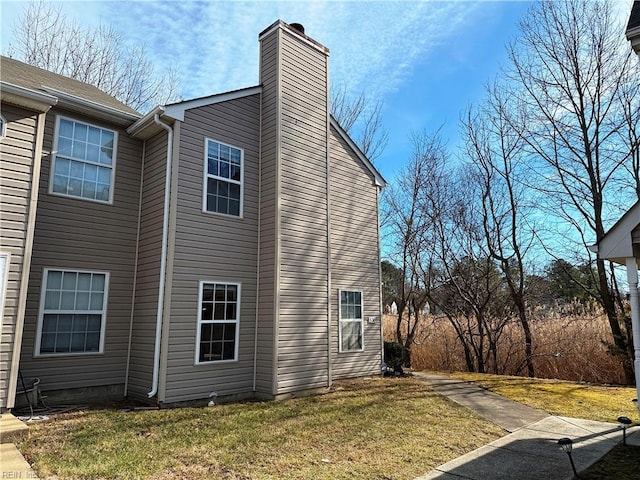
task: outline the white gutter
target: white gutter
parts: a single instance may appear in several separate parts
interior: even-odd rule
[[[159,115],[163,115],[165,113],[165,109],[163,105],[158,105],[152,110],[127,128],[127,133],[131,136],[136,136],[143,130],[151,124],[155,123],[155,117]]]
[[[57,97],[59,104],[67,103],[93,113],[95,115],[96,110],[105,114],[111,117],[115,117],[129,123],[138,120],[141,116],[139,113],[129,112],[113,107],[109,106],[90,100],[50,87],[43,85],[42,89],[46,92]]]
[[[14,95],[42,104],[42,112],[48,111],[51,106],[56,105],[58,98],[52,95],[40,92],[3,81],[0,81],[0,93]]]
[[[160,349],[164,307],[164,296],[167,256],[169,210],[171,170],[172,161],[173,139],[173,131],[171,127],[160,120],[159,116],[156,112],[153,119],[155,123],[168,132],[167,149],[167,156],[165,182],[163,222],[161,260],[157,310],[153,371],[152,388],[148,395],[149,399],[157,394],[158,388],[160,356]]]

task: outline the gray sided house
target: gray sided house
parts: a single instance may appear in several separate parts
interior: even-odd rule
[[[19,377],[40,380],[39,389],[50,395],[129,397],[164,404],[208,399],[211,394],[232,398],[276,398],[295,392],[326,388],[336,379],[380,373],[382,336],[378,217],[378,194],[386,182],[329,113],[328,50],[292,26],[278,20],[260,34],[260,82],[258,86],[157,107],[143,116],[93,87],[4,57],[0,59],[0,90],[2,97],[0,286],[2,305],[0,408],[13,409],[21,388]]]

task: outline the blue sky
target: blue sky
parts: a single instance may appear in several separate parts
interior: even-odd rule
[[[130,1],[66,1],[61,3],[65,13],[84,24],[97,26],[100,22],[112,24],[129,42],[146,44],[155,66],[175,66],[182,74],[182,96],[187,99],[258,84],[258,33],[277,19],[304,24],[307,34],[329,48],[331,81],[344,86],[356,95],[363,91],[374,101],[380,100],[384,103],[383,122],[390,135],[387,148],[376,163],[383,176],[391,180],[411,154],[410,135],[412,131],[433,130],[443,126],[442,134],[453,148],[457,142],[457,124],[460,111],[481,98],[484,84],[494,77],[505,58],[505,46],[517,31],[517,23],[531,3],[523,1],[318,1],[172,1],[134,0]],[[2,53],[6,53],[12,38],[12,26],[25,6],[24,2],[0,0]],[[631,2],[623,1],[621,16],[628,15]]]

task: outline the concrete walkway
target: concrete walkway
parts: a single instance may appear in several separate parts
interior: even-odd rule
[[[0,478],[5,479],[25,479],[38,480],[37,476],[13,443],[2,443],[0,446]]]
[[[505,480],[509,479],[528,480],[571,480],[573,475],[568,457],[557,445],[558,438],[569,437],[574,441],[573,457],[578,473],[593,464],[622,440],[622,433],[617,424],[553,416],[510,400],[467,382],[436,374],[417,372],[414,376],[428,383],[435,391],[472,410],[488,420],[504,428],[509,434],[487,445],[440,466],[415,480],[445,480]],[[640,445],[640,435],[635,428],[628,430],[628,444]]]
[[[14,442],[18,442],[28,434],[28,426],[24,423],[16,418],[10,413],[2,413],[0,416],[0,479],[37,479],[38,477],[16,447]]]

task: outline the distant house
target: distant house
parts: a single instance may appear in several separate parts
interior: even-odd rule
[[[94,87],[2,56],[0,86],[2,107],[0,209],[1,220],[0,259],[2,330],[0,357],[0,408],[14,408],[19,374],[28,379],[39,378],[41,391],[84,399],[97,396],[130,397],[165,404],[206,399],[211,396],[274,398],[294,392],[327,388],[334,379],[379,373],[382,355],[378,196],[386,181],[328,112],[328,49],[304,34],[301,28],[278,21],[260,33],[260,85],[158,107],[143,116]]]

